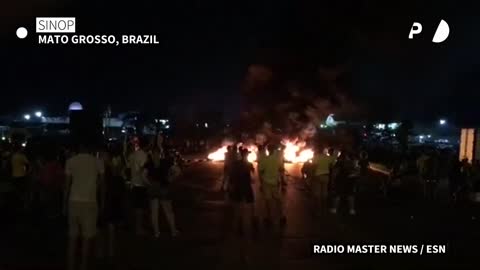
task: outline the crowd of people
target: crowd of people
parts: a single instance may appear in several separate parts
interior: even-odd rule
[[[88,269],[88,260],[94,239],[102,239],[97,244],[106,250],[108,256],[113,257],[115,253],[115,239],[119,226],[127,221],[128,213],[132,214],[132,230],[139,235],[147,234],[144,217],[149,216],[152,237],[160,237],[159,214],[162,209],[173,238],[179,234],[172,205],[171,183],[182,173],[181,161],[174,151],[170,151],[160,136],[147,143],[145,139],[133,140],[127,144],[112,144],[100,149],[81,142],[70,148],[57,148],[39,153],[25,153],[25,147],[20,144],[3,145],[0,151],[1,162],[0,175],[11,187],[8,203],[19,213],[26,214],[35,204],[47,218],[67,217],[69,241],[68,250],[68,268],[73,270],[79,261],[82,269]],[[228,145],[225,157],[222,188],[233,210],[232,232],[257,232],[259,223],[259,215],[254,204],[261,198],[265,206],[263,221],[267,228],[286,226],[287,220],[285,206],[287,175],[284,166],[283,150],[281,145],[269,144],[265,146],[258,146],[256,167],[248,160],[249,150],[241,146]],[[355,200],[358,184],[369,175],[369,154],[365,151],[354,151],[332,148],[326,145],[317,145],[313,159],[303,164],[302,173],[312,196],[312,211],[314,216],[321,217],[327,213],[337,214],[342,200],[346,202],[349,215],[357,215]],[[415,155],[408,155],[394,163],[390,171],[390,182],[412,174],[422,183],[425,198],[433,200],[438,182],[442,179],[449,179],[450,194],[453,201],[464,198],[468,194],[480,192],[480,162],[459,161],[453,153],[431,151],[422,151]],[[240,246],[248,257],[249,241]],[[81,252],[77,251],[78,241],[81,242]],[[75,258],[79,252],[81,257]]]
[[[328,147],[322,146],[318,147],[314,158],[311,163],[306,163],[302,169],[310,187],[314,200],[313,204],[314,214],[321,215],[328,209],[330,213],[336,214],[342,198],[348,202],[348,213],[351,215],[356,215],[355,196],[360,178],[367,177],[369,163],[368,154],[364,151],[355,152],[346,150],[338,150]]]
[[[102,239],[97,245],[106,250],[109,257],[114,256],[115,238],[119,225],[127,223],[130,208],[133,209],[135,223],[134,228],[137,234],[146,234],[144,218],[148,212],[151,222],[152,233],[157,239],[160,235],[159,218],[160,208],[164,212],[172,237],[177,236],[179,232],[176,227],[170,192],[170,183],[181,174],[181,163],[175,152],[165,148],[161,140],[157,140],[149,144],[144,140],[136,140],[130,144],[113,144],[103,148],[93,147],[86,143],[79,143],[72,147],[36,153],[26,153],[23,145],[15,143],[1,147],[1,172],[3,183],[10,187],[5,193],[7,208],[14,209],[15,216],[30,215],[33,208],[42,210],[45,217],[53,219],[67,216],[69,241],[67,254],[68,268],[73,270],[78,263],[84,269],[88,269],[88,259],[94,239]],[[81,252],[77,251],[78,241],[81,242]],[[102,232],[102,237],[96,237],[98,232]],[[77,253],[81,254],[81,258],[75,258]]]
[[[237,147],[233,145],[227,146],[224,165],[224,174],[222,187],[228,201],[232,207],[233,213],[231,228],[233,233],[250,232],[253,236],[257,233],[260,217],[256,210],[255,204],[259,202],[264,204],[263,222],[267,229],[283,228],[287,222],[285,207],[286,189],[288,175],[285,170],[284,165],[285,164],[282,146],[273,144],[269,144],[265,146],[258,146],[256,172],[254,165],[248,160],[249,150],[241,146]],[[356,185],[359,178],[367,175],[368,165],[368,155],[362,151],[358,155],[348,151],[334,151],[334,149],[318,145],[313,160],[304,164],[302,171],[313,196],[312,208],[314,216],[322,216],[328,209],[331,214],[337,214],[342,199],[346,199],[348,203],[348,211],[350,215],[356,215],[355,202]],[[244,238],[241,247],[243,256],[248,260],[249,254],[250,235]],[[257,183],[254,179],[258,179]]]
[[[447,149],[440,150],[432,148],[424,148],[422,149],[410,150],[402,154],[395,155],[389,170],[389,183],[399,182],[405,179],[414,179],[421,187],[421,193],[424,199],[429,200],[433,200],[438,199],[438,195],[441,183],[448,184],[448,200],[453,203],[471,201],[471,195],[480,192],[480,162],[475,160],[471,162],[466,158],[459,160],[458,152]]]

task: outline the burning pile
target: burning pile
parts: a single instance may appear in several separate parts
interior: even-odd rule
[[[224,146],[220,148],[213,152],[208,155],[208,159],[214,161],[223,161],[225,159],[225,155],[227,152],[227,146]]]
[[[285,143],[284,155],[284,159],[286,162],[297,163],[303,163],[313,159],[314,155],[314,151],[309,148],[305,148],[304,144],[296,144],[292,142],[289,141]]]
[[[285,162],[296,163],[303,163],[313,159],[314,155],[314,151],[311,149],[306,147],[306,144],[303,142],[296,142],[288,140],[285,140],[281,142],[284,146],[283,156]],[[223,161],[227,152],[227,146],[225,145],[213,152],[208,155],[208,159],[214,161]],[[247,158],[249,162],[255,162],[257,159],[257,152],[258,150],[256,146],[247,146],[247,148],[250,152]],[[242,145],[240,143],[237,147]]]
[[[227,146],[225,145],[213,152],[208,155],[208,159],[214,161],[222,161],[225,159],[225,155],[227,152]],[[250,153],[248,154],[247,158],[249,162],[255,162],[257,159],[257,152],[258,150],[256,146],[250,146],[246,148],[248,149]]]

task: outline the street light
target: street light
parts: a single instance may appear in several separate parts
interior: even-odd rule
[[[41,111],[37,111],[36,113],[35,111],[35,116],[40,118],[41,116],[42,118],[42,112]]]
[[[440,119],[439,122],[440,125],[444,125],[448,122],[444,119]]]
[[[25,114],[24,117],[25,120],[30,120],[31,116],[29,114]]]

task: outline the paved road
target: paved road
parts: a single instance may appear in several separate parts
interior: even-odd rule
[[[441,202],[425,203],[420,200],[413,185],[406,184],[394,189],[389,200],[381,197],[379,176],[374,175],[361,184],[357,216],[352,217],[342,213],[315,218],[311,214],[309,206],[309,193],[299,175],[299,165],[288,165],[289,179],[286,200],[288,221],[285,228],[272,229],[261,226],[257,237],[249,247],[251,257],[247,265],[242,260],[239,252],[240,240],[228,234],[228,217],[231,212],[219,189],[222,169],[222,163],[200,162],[191,164],[175,187],[175,208],[182,235],[174,240],[169,237],[164,223],[163,228],[166,234],[156,241],[148,236],[141,237],[133,236],[126,227],[120,232],[117,255],[113,263],[98,259],[96,265],[98,269],[148,269],[171,268],[179,269],[197,267],[212,269],[361,269],[403,269],[407,268],[446,269],[472,269],[480,239],[478,219],[471,218],[475,209],[465,208],[454,209]],[[62,269],[65,249],[65,224],[59,221],[47,222],[39,218],[19,220],[6,216],[0,234],[0,269]],[[312,256],[312,242],[325,243],[361,243],[448,244],[448,255],[424,256],[413,255],[403,256],[378,255],[374,256],[320,255]],[[263,202],[258,198],[256,206],[259,215],[263,216]]]

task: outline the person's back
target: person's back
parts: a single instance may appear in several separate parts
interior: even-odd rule
[[[264,157],[261,165],[262,165],[260,169],[262,173],[262,178],[264,182],[265,183],[271,185],[277,185],[280,178],[281,160],[279,156],[278,152],[274,152]]]
[[[331,167],[333,166],[335,159],[333,156],[329,156],[324,154],[319,154],[321,155],[316,156],[313,161],[314,167],[314,174],[315,176],[328,175],[330,174]]]
[[[93,155],[85,153],[80,153],[68,160],[66,166],[66,171],[67,175],[71,176],[72,181],[70,191],[70,201],[81,202],[96,202],[97,188],[97,180],[99,175],[104,173],[104,167]]]
[[[41,183],[46,186],[52,186],[58,187],[62,185],[63,184],[64,176],[63,170],[60,164],[57,160],[53,159],[49,159],[51,160],[47,160],[40,172],[39,178]]]
[[[426,164],[429,157],[425,154],[422,154],[417,160],[416,165],[417,163],[417,168],[419,172],[420,175],[424,175],[426,172]]]
[[[129,158],[129,166],[131,170],[132,184],[135,186],[144,186],[144,167],[148,159],[148,157],[146,153],[141,149],[139,149],[131,154]]]
[[[97,230],[98,205],[97,198],[97,186],[103,178],[104,170],[104,164],[92,155],[88,154],[84,146],[80,146],[79,154],[75,155],[67,161],[65,170],[67,177],[69,186],[68,207],[69,236],[68,255],[68,268],[73,269],[75,258],[78,237],[81,236],[82,240],[82,259],[83,269],[89,269],[86,265],[90,249],[90,242],[96,234]],[[100,198],[100,202],[104,202],[103,192],[99,192]]]
[[[124,172],[124,163],[123,158],[122,156],[118,154],[113,156],[111,162],[111,167],[112,176],[115,177],[122,177]]]
[[[161,159],[155,168],[155,171],[157,183],[163,187],[167,187],[169,184],[169,174],[174,162],[171,158],[166,157]]]
[[[237,160],[236,156],[236,152],[235,152],[233,147],[232,146],[228,146],[227,148],[227,152],[225,153],[224,168],[224,172],[228,174],[231,166],[234,161]]]
[[[231,166],[230,181],[233,189],[241,190],[245,190],[245,189],[250,187],[252,181],[251,174],[252,170],[253,172],[253,165],[243,160],[237,160],[233,162],[232,162]]]
[[[18,151],[13,154],[11,159],[12,177],[14,178],[18,178],[25,177],[27,173],[28,159],[22,152]]]
[[[360,170],[360,174],[363,176],[367,175],[369,166],[369,160],[368,153],[364,151],[363,150],[360,154],[359,164]]]

